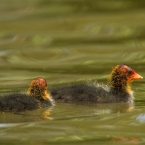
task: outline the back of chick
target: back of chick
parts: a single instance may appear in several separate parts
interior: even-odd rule
[[[39,107],[37,102],[34,98],[27,95],[28,94],[18,93],[13,93],[11,94],[5,95],[1,97],[0,98],[0,110],[3,111],[11,111],[18,112],[27,110],[31,110],[38,109]]]
[[[92,102],[96,102],[101,103],[106,102],[107,96],[109,92],[101,85],[101,86],[97,84],[80,83],[77,84],[69,85],[57,87],[55,87],[51,89],[51,93],[54,99],[55,100],[59,100],[63,102],[88,102],[86,103]],[[105,87],[107,88],[106,85]]]

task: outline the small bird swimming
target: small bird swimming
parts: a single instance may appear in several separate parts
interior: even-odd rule
[[[80,83],[69,85],[61,86],[57,86],[51,89],[51,93],[55,101],[56,100],[64,102],[85,102],[104,103],[115,103],[132,102],[133,100],[133,93],[131,89],[131,84],[133,80],[140,80],[144,78],[138,74],[130,67],[124,64],[121,65],[118,65],[113,68],[110,74],[109,78],[108,85],[105,85],[97,83]]]
[[[48,94],[47,88],[47,84],[45,80],[43,78],[39,77],[32,80],[32,81],[29,88],[28,89],[27,93],[13,93],[0,96],[0,111],[9,111],[18,112],[28,110],[33,110],[41,108],[49,107],[54,105],[54,101],[51,96],[49,92]]]

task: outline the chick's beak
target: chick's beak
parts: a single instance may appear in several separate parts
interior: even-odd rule
[[[133,80],[139,80],[143,79],[143,77],[135,72],[131,78]]]

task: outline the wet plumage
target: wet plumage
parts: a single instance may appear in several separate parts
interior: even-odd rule
[[[131,82],[134,80],[139,80],[143,78],[133,70],[133,69],[126,65],[116,65],[118,66],[114,67],[110,74],[109,79],[108,85],[106,85],[95,83],[79,83],[70,85],[60,86],[55,87],[51,89],[51,93],[54,99],[54,100],[58,100],[64,102],[87,102],[106,103],[111,103],[128,102],[132,102],[133,100],[133,93],[131,90]]]
[[[36,109],[41,108],[52,106],[54,105],[54,102],[47,90],[47,85],[46,81],[42,78],[37,78],[33,80],[32,81],[28,90],[27,93],[13,93],[4,95],[0,97],[0,110],[3,111],[11,111],[18,112],[28,110],[32,110]]]

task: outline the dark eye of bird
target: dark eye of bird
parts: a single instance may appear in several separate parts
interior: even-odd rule
[[[131,69],[130,71],[129,69],[128,74],[131,75],[133,71]]]

